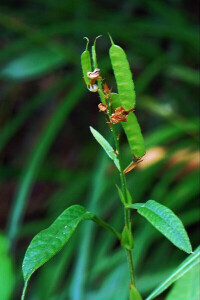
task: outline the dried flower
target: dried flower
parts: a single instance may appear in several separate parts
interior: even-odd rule
[[[105,112],[108,108],[108,106],[101,103],[98,105],[98,107],[100,112]]]
[[[126,122],[127,121],[126,116],[127,115],[119,114],[115,114],[115,113],[111,115],[110,119],[113,124],[116,124],[120,122]]]
[[[133,161],[127,166],[123,172],[125,174],[126,174],[133,170],[139,163],[143,161],[142,158],[143,157],[137,157],[139,158],[133,157]]]
[[[105,95],[106,94],[110,94],[112,90],[111,88],[110,90],[107,83],[103,83],[103,87]]]
[[[126,110],[122,107],[118,107],[115,111],[111,116],[110,119],[113,124],[116,124],[120,122],[125,122],[127,121],[127,117],[130,112],[134,110],[134,108],[130,109],[131,110]]]

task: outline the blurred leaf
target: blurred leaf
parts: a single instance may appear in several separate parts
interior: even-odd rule
[[[11,298],[11,294],[12,296],[15,280],[13,267],[13,263],[11,258],[9,254],[8,253],[8,241],[4,235],[2,234],[0,234],[0,295],[1,299],[6,300],[12,299]]]
[[[153,79],[165,68],[168,63],[169,59],[168,56],[170,56],[165,54],[158,57],[156,57],[155,61],[151,62],[145,69],[141,75],[135,80],[135,82],[136,96],[141,95],[142,92],[146,92],[145,90]],[[138,102],[140,107],[141,104]]]
[[[197,169],[190,173],[186,173],[186,175],[171,189],[168,192],[165,196],[164,200],[167,205],[168,206],[175,211],[179,210],[184,205],[186,205],[192,198],[197,199],[199,191],[200,191],[199,178],[199,170]]]
[[[197,264],[188,272],[178,280],[176,282],[174,286],[168,295],[167,294],[166,300],[175,300],[173,299],[179,300],[188,299],[192,300],[196,300],[200,298],[200,265],[198,264]]]
[[[82,94],[85,92],[83,86],[78,86],[72,89],[70,93],[66,95],[50,119],[48,123],[41,134],[37,145],[32,153],[29,158],[29,160],[23,172],[11,210],[10,217],[8,221],[8,234],[9,238],[12,242],[14,246],[14,244],[25,208],[28,195],[32,186],[37,173],[42,162],[47,152],[61,127],[66,121],[67,116],[69,115],[71,111],[80,99]]]
[[[0,77],[3,78],[15,80],[22,80],[31,78],[35,78],[45,74],[65,64],[67,58],[67,54],[60,50],[59,47],[54,47],[50,47],[36,48],[27,53],[22,56],[15,59],[4,66],[0,71]]]
[[[81,300],[85,298],[85,290],[88,271],[91,272],[89,268],[89,262],[94,254],[93,236],[97,233],[94,232],[94,228],[93,224],[83,224],[82,230],[80,236],[80,243],[78,251],[78,255],[75,268],[74,274],[71,287],[71,296],[73,300]],[[89,196],[86,205],[90,211],[99,211],[99,206],[103,204],[98,203],[102,197],[105,187],[105,180],[107,164],[108,160],[104,153],[102,151],[98,157],[94,167],[93,173],[90,178],[90,184],[89,182],[90,187]]]
[[[165,280],[165,278],[171,274],[172,270],[171,268],[169,269],[156,270],[156,273],[155,270],[155,263],[154,266],[152,270],[151,271],[145,270],[143,270],[142,274],[138,277],[137,284],[138,290],[141,291],[142,294],[146,294],[150,293],[153,289],[155,289],[160,282]],[[158,264],[157,260],[156,263]],[[146,300],[146,298],[144,299]]]
[[[127,299],[128,297],[128,287],[127,282],[129,282],[129,275],[127,271],[127,265],[125,264],[120,264],[105,277],[103,278],[103,282],[99,288],[93,291],[89,292],[86,299],[91,300],[100,300],[105,299],[105,294],[106,296],[106,300]]]
[[[200,84],[199,77],[199,72],[196,70],[190,68],[186,66],[176,66],[172,65],[174,66],[169,66],[166,71],[166,75],[172,78],[173,79],[177,79],[187,83],[188,83],[199,86],[198,85]]]
[[[153,299],[164,291],[174,282],[180,278],[185,274],[188,272],[196,265],[200,262],[200,245],[194,252],[194,253],[189,256],[177,269],[175,269],[173,273],[162,283],[146,298],[146,300],[150,300]]]
[[[100,144],[107,154],[114,162],[118,170],[120,170],[119,160],[117,156],[114,151],[114,150],[104,137],[96,130],[92,127],[90,125],[90,130],[92,134],[99,144]]]
[[[191,253],[192,251],[191,245],[186,231],[185,230],[183,225],[179,218],[168,208],[152,200],[150,200],[145,203],[138,203],[128,206],[131,208],[137,209],[138,213],[145,217],[153,226],[165,236],[176,246],[180,249],[188,253]]]
[[[25,122],[34,112],[37,109],[44,103],[51,100],[51,98],[55,96],[55,94],[59,92],[70,80],[69,76],[68,78],[63,77],[65,78],[59,80],[55,83],[48,89],[38,94],[26,102],[21,110],[10,120],[5,125],[1,130],[0,139],[0,150],[2,150],[8,142]]]
[[[169,124],[164,126],[160,126],[159,129],[155,129],[154,131],[149,133],[145,140],[145,144],[146,144],[148,148],[158,145],[166,145],[175,140],[185,135],[185,131],[193,133],[198,133],[199,127],[198,123],[199,123],[198,119],[187,119],[185,122],[184,126],[181,126],[177,127],[173,125]]]

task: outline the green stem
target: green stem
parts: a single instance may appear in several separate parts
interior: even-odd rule
[[[93,219],[93,221],[97,223],[99,225],[105,228],[106,229],[110,230],[111,232],[115,234],[115,235],[120,241],[121,237],[121,234],[114,228],[109,224],[105,222],[101,219],[96,216],[94,216]]]
[[[110,122],[110,126],[113,136],[115,144],[116,150],[118,153],[119,162],[120,168],[120,178],[121,182],[122,190],[125,200],[126,203],[128,203],[127,191],[127,187],[125,175],[124,176],[123,170],[121,156],[120,150],[118,137],[114,127],[112,123]],[[136,288],[135,279],[135,274],[133,262],[132,254],[131,250],[126,249],[126,252],[128,264],[130,275],[130,280],[134,287]],[[131,225],[130,210],[129,208],[125,208],[124,211],[125,224],[129,229],[131,233]],[[101,88],[99,91],[100,96],[103,93],[103,97],[105,102],[108,106],[109,107],[107,113],[110,121],[111,112],[111,94],[110,96],[109,103],[107,102],[104,94],[102,90]]]
[[[25,298],[27,288],[28,284],[28,280],[26,281],[25,281],[22,294],[21,299],[22,300],[26,299]]]
[[[111,130],[113,134],[114,139],[116,148],[116,150],[118,153],[119,162],[120,168],[120,176],[122,188],[123,195],[124,193],[125,202],[128,203],[127,194],[127,185],[125,176],[123,172],[120,149],[119,144],[119,143],[116,132],[113,125],[111,123]],[[129,268],[130,276],[131,283],[135,286],[135,274],[133,262],[132,254],[131,250],[126,249],[126,252],[128,264]],[[124,209],[125,225],[129,227],[129,228],[131,232],[131,226],[130,211],[129,207]]]

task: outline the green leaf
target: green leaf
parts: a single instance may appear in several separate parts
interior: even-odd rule
[[[153,226],[165,236],[176,246],[180,249],[188,253],[192,253],[192,248],[188,236],[180,219],[168,208],[152,200],[150,200],[145,203],[138,203],[128,206],[131,208],[137,209],[139,214],[140,214],[146,218]]]
[[[132,233],[131,232],[127,225],[125,225],[123,231],[122,230],[121,241],[121,246],[126,249],[130,250],[133,249],[134,244],[133,239]]]
[[[117,184],[116,185],[116,189],[117,187],[119,197],[123,205],[126,206],[126,202],[123,194],[121,189],[119,188]]]
[[[173,299],[180,300],[186,299],[195,300],[200,299],[200,284],[199,286],[200,280],[200,267],[199,265],[195,265],[194,267],[181,278],[177,280],[174,286],[168,295],[166,299],[167,300],[175,300]]]
[[[195,266],[200,262],[200,245],[194,252],[194,253],[190,255],[187,259],[183,261],[183,263],[178,266],[170,276],[153,291],[146,299],[146,300],[150,300],[153,299],[159,295],[164,291],[173,283],[180,278],[185,274],[186,274]]]
[[[100,144],[107,154],[114,162],[118,170],[120,170],[119,160],[112,147],[104,137],[96,130],[92,127],[90,125],[90,130],[94,137],[97,141]]]
[[[128,204],[130,204],[131,205],[133,201],[132,197],[128,189],[126,187],[127,199]]]
[[[22,299],[24,299],[27,286],[29,280],[32,274],[40,267],[45,263],[51,259],[54,255],[60,251],[70,238],[77,227],[81,221],[86,220],[93,220],[101,226],[112,231],[119,239],[121,235],[113,228],[108,224],[103,221],[93,214],[89,212],[83,207],[79,205],[73,205],[65,210],[53,223],[51,226],[37,234],[33,239],[30,244],[26,252],[23,263],[22,267],[25,284],[22,296]]]
[[[126,206],[128,204],[130,204],[131,206],[132,202],[132,197],[128,189],[126,187],[127,204],[125,198],[122,191],[118,186],[117,184],[116,187],[117,188],[119,197],[123,205]]]
[[[129,113],[129,115],[127,117],[127,122],[121,122],[123,128],[127,137],[128,142],[130,146],[132,154],[136,157],[140,157],[144,155],[146,150],[145,151],[145,146],[143,136],[141,132],[140,126],[134,113]],[[112,105],[114,109],[115,109],[120,106],[122,106],[122,104],[120,100],[119,95],[115,93],[112,93]]]
[[[29,52],[24,54],[5,65],[0,72],[0,76],[15,80],[21,80],[29,78],[35,78],[59,67],[65,63],[67,55],[58,47],[52,47],[37,48],[33,49]]]
[[[199,84],[199,75],[198,71],[189,67],[181,65],[171,65],[173,66],[169,66],[166,71],[166,75],[172,78],[173,79],[177,79],[182,81],[188,83],[198,86]]]

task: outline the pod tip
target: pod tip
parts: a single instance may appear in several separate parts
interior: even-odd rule
[[[109,32],[108,33],[109,37],[112,45],[114,45],[114,42]]]
[[[88,37],[86,37],[82,38],[87,40],[86,46],[86,50],[88,50],[89,41]]]
[[[100,35],[96,37],[94,41],[94,45],[95,45],[98,38],[102,37],[102,35]]]

